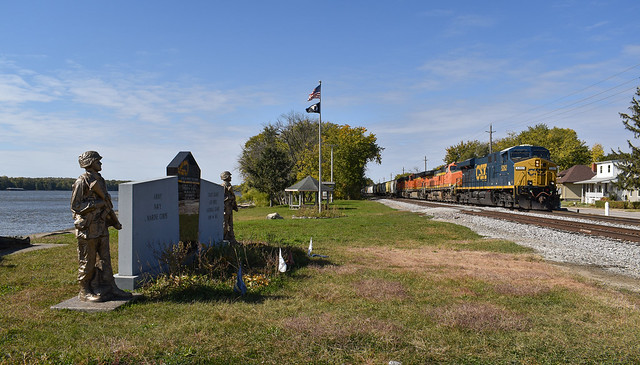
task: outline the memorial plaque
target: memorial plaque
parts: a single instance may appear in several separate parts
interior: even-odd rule
[[[167,167],[167,176],[178,176],[178,185],[179,199],[180,201],[191,200],[191,201],[199,199],[200,188],[200,181],[201,171],[191,152],[183,151],[177,154]]]
[[[201,244],[209,245],[219,243],[223,240],[224,201],[224,188],[220,185],[208,181],[203,179],[200,184],[199,224],[199,232],[198,239]]]
[[[133,290],[146,275],[155,275],[164,270],[159,261],[160,254],[163,250],[179,242],[178,184],[178,178],[174,176],[139,182],[119,184],[119,218],[123,227],[119,234],[118,274],[114,275],[117,285],[124,289]]]

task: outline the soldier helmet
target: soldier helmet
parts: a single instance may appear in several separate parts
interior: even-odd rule
[[[231,173],[229,171],[226,171],[222,172],[220,176],[222,180],[226,180],[231,178]]]
[[[86,168],[92,165],[94,161],[98,161],[102,159],[102,156],[99,155],[98,152],[94,151],[87,151],[78,157],[78,161],[80,165],[80,167],[85,168]]]

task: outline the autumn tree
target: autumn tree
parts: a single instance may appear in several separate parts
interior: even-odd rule
[[[627,140],[630,152],[623,152],[619,149],[614,153],[616,159],[620,161],[617,165],[620,171],[618,176],[616,185],[620,188],[628,190],[640,189],[640,147],[631,143],[631,140]],[[626,129],[632,132],[635,139],[640,138],[640,88],[637,88],[636,95],[632,98],[631,105],[629,108],[630,114],[620,112],[620,116]]]
[[[334,167],[335,193],[338,198],[352,199],[359,198],[361,190],[366,184],[365,172],[367,163],[372,162],[381,163],[381,152],[384,149],[377,145],[375,135],[367,132],[366,128],[362,127],[351,127],[348,125],[339,125],[331,124],[327,131],[326,144],[334,146]]]
[[[322,123],[322,161],[323,181],[330,181],[331,171],[331,146],[333,146],[333,158],[335,189],[334,193],[337,198],[350,199],[359,198],[361,190],[366,184],[365,172],[367,163],[372,162],[380,163],[383,148],[377,145],[377,138],[363,127],[352,127],[348,125],[339,125],[331,123]],[[306,152],[302,161],[300,161],[302,168],[298,173],[298,180],[308,175],[317,176],[318,172],[318,146],[316,142],[313,149]]]
[[[594,144],[590,150],[591,162],[593,163],[602,161],[606,161],[604,159],[605,155],[603,146],[601,144],[597,143],[595,144]]]

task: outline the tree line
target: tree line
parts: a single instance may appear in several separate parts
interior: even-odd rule
[[[265,125],[261,133],[252,137],[244,144],[238,163],[238,168],[244,180],[242,191],[243,195],[254,195],[255,191],[266,195],[269,202],[279,204],[284,202],[284,189],[307,176],[317,177],[319,168],[318,121],[309,119],[301,113],[292,112],[282,115],[276,122]],[[335,184],[334,197],[342,199],[359,199],[362,187],[366,185],[365,170],[368,162],[381,163],[381,153],[383,148],[377,145],[375,135],[367,132],[366,128],[328,122],[323,122],[321,128],[322,182],[331,182],[331,155],[333,150],[333,176]]]
[[[15,188],[27,190],[38,190],[49,191],[53,190],[64,191],[71,191],[73,183],[77,180],[74,178],[63,178],[47,177],[39,178],[17,177],[0,176],[0,190],[6,190],[9,188]],[[106,180],[107,188],[110,191],[114,191],[118,190],[118,185],[128,181],[114,180]]]
[[[551,155],[551,160],[557,164],[560,170],[564,170],[576,165],[588,165],[593,162],[603,161],[612,158],[613,154],[606,155],[601,144],[595,144],[590,148],[578,138],[577,134],[573,129],[556,127],[550,128],[545,124],[541,123],[518,133],[510,132],[506,137],[493,142],[492,148],[494,152],[518,145],[527,144],[542,146],[548,149]],[[458,144],[447,148],[444,163],[460,162],[470,158],[484,156],[489,153],[489,142],[472,141],[462,141]]]

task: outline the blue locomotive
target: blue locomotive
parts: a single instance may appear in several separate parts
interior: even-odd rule
[[[439,169],[414,174],[387,182],[373,185],[366,188],[365,193],[448,202],[540,210],[550,210],[559,208],[560,200],[556,185],[557,165],[551,161],[549,151],[544,147],[528,145],[519,145],[481,157],[450,164]]]

